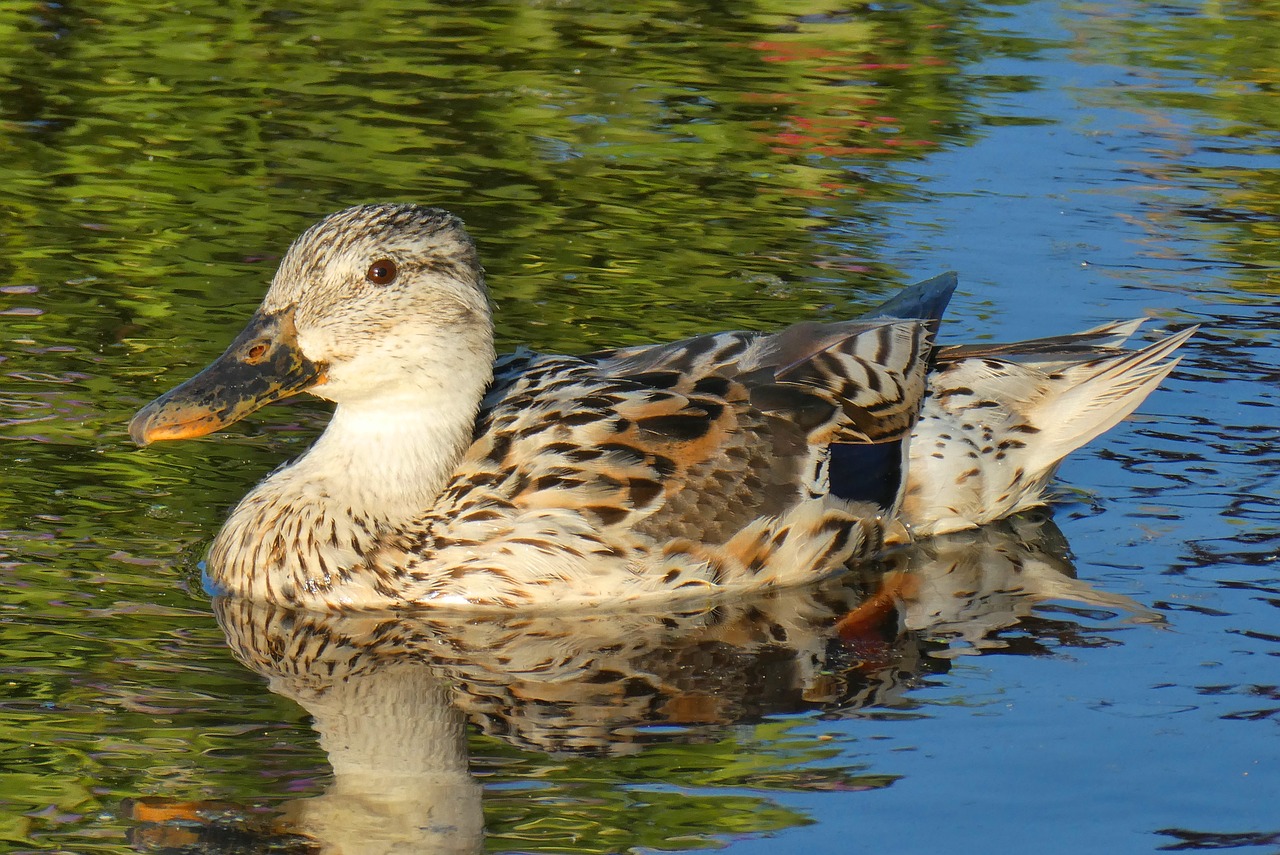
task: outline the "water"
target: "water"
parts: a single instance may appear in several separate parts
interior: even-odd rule
[[[305,850],[298,828],[333,844],[386,849],[353,806],[418,793],[380,811],[392,840],[492,851],[756,850],[1142,852],[1221,848],[1280,852],[1280,679],[1280,458],[1278,397],[1280,104],[1276,96],[1280,6],[1273,2],[955,2],[834,7],[760,2],[743,8],[653,2],[626,12],[588,3],[315,3],[294,11],[197,2],[178,7],[17,3],[0,8],[0,526],[0,850],[69,852]],[[831,620],[875,579],[772,605],[761,616],[689,616],[657,636],[638,615],[613,671],[648,675],[618,694],[612,681],[515,682],[482,653],[504,641],[533,656],[555,626],[401,626],[412,652],[455,650],[435,666],[374,645],[363,693],[402,689],[381,727],[415,785],[379,794],[378,743],[341,757],[311,729],[342,726],[341,697],[326,707],[225,639],[195,566],[227,507],[269,468],[306,445],[325,416],[313,403],[278,406],[223,436],[137,452],[123,430],[135,408],[215,355],[241,326],[288,240],[319,215],[355,202],[399,199],[437,203],[462,213],[480,244],[498,305],[501,342],[572,351],[857,312],[902,283],[956,268],[963,280],[943,335],[950,340],[1006,339],[1079,329],[1119,317],[1204,325],[1179,369],[1140,413],[1064,465],[1055,530],[1027,521],[1043,573],[1010,583],[991,562],[965,595],[908,601],[905,631],[831,641]],[[586,668],[609,636],[574,628],[568,666]],[[454,833],[413,839],[424,813],[455,807]],[[460,713],[439,705],[438,680],[470,688]],[[465,753],[448,729],[466,715]],[[438,719],[440,733],[393,730]],[[190,822],[154,822],[166,808]],[[271,618],[247,617],[268,638]]]

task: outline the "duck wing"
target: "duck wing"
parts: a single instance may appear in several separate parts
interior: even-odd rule
[[[518,354],[501,361],[499,379],[484,401],[475,445],[460,468],[459,499],[484,480],[519,507],[571,508],[606,526],[638,527],[656,537],[683,536],[706,542],[722,542],[757,517],[779,515],[798,500],[833,492],[845,499],[866,499],[851,489],[832,490],[827,463],[830,445],[844,443],[880,446],[900,459],[923,396],[930,333],[920,321],[880,319],[829,324],[801,324],[771,335],[738,332],[704,336],[657,347],[573,357]]]
[[[650,349],[575,357],[518,353],[499,361],[497,379],[483,402],[475,440],[429,513],[377,558],[378,564],[396,568],[419,602],[506,606],[545,599],[548,584],[571,592],[574,603],[631,603],[650,596],[700,595],[712,590],[742,591],[821,578],[850,560],[871,557],[882,549],[882,506],[828,493],[828,448],[836,442],[884,443],[901,458],[923,396],[931,333],[922,321],[881,319],[788,329],[775,335],[728,333]]]

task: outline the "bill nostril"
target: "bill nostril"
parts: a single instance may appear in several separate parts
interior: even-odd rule
[[[249,348],[246,354],[246,361],[253,364],[261,361],[268,351],[268,346],[263,343],[256,343]]]

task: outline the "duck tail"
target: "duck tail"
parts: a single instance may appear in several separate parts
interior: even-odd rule
[[[1147,347],[1119,356],[1107,356],[1067,368],[1049,375],[1051,384],[1032,416],[1035,424],[1048,434],[1045,443],[1036,443],[1032,465],[1042,469],[1055,467],[1065,455],[1091,441],[1131,414],[1179,363],[1180,357],[1169,358],[1198,328],[1192,327],[1158,341]]]
[[[1134,322],[1107,325],[1079,334],[1012,344],[939,349],[936,368],[929,376],[930,394],[911,439],[903,518],[920,535],[933,535],[975,527],[1043,503],[1045,489],[1062,459],[1126,418],[1180,362],[1173,354],[1198,329],[1194,326],[1138,350],[1126,351],[1117,347],[1138,328]]]

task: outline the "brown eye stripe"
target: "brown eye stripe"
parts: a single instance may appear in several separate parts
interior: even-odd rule
[[[387,285],[393,282],[398,274],[398,266],[390,259],[379,259],[371,264],[366,273],[366,278],[375,285]]]

